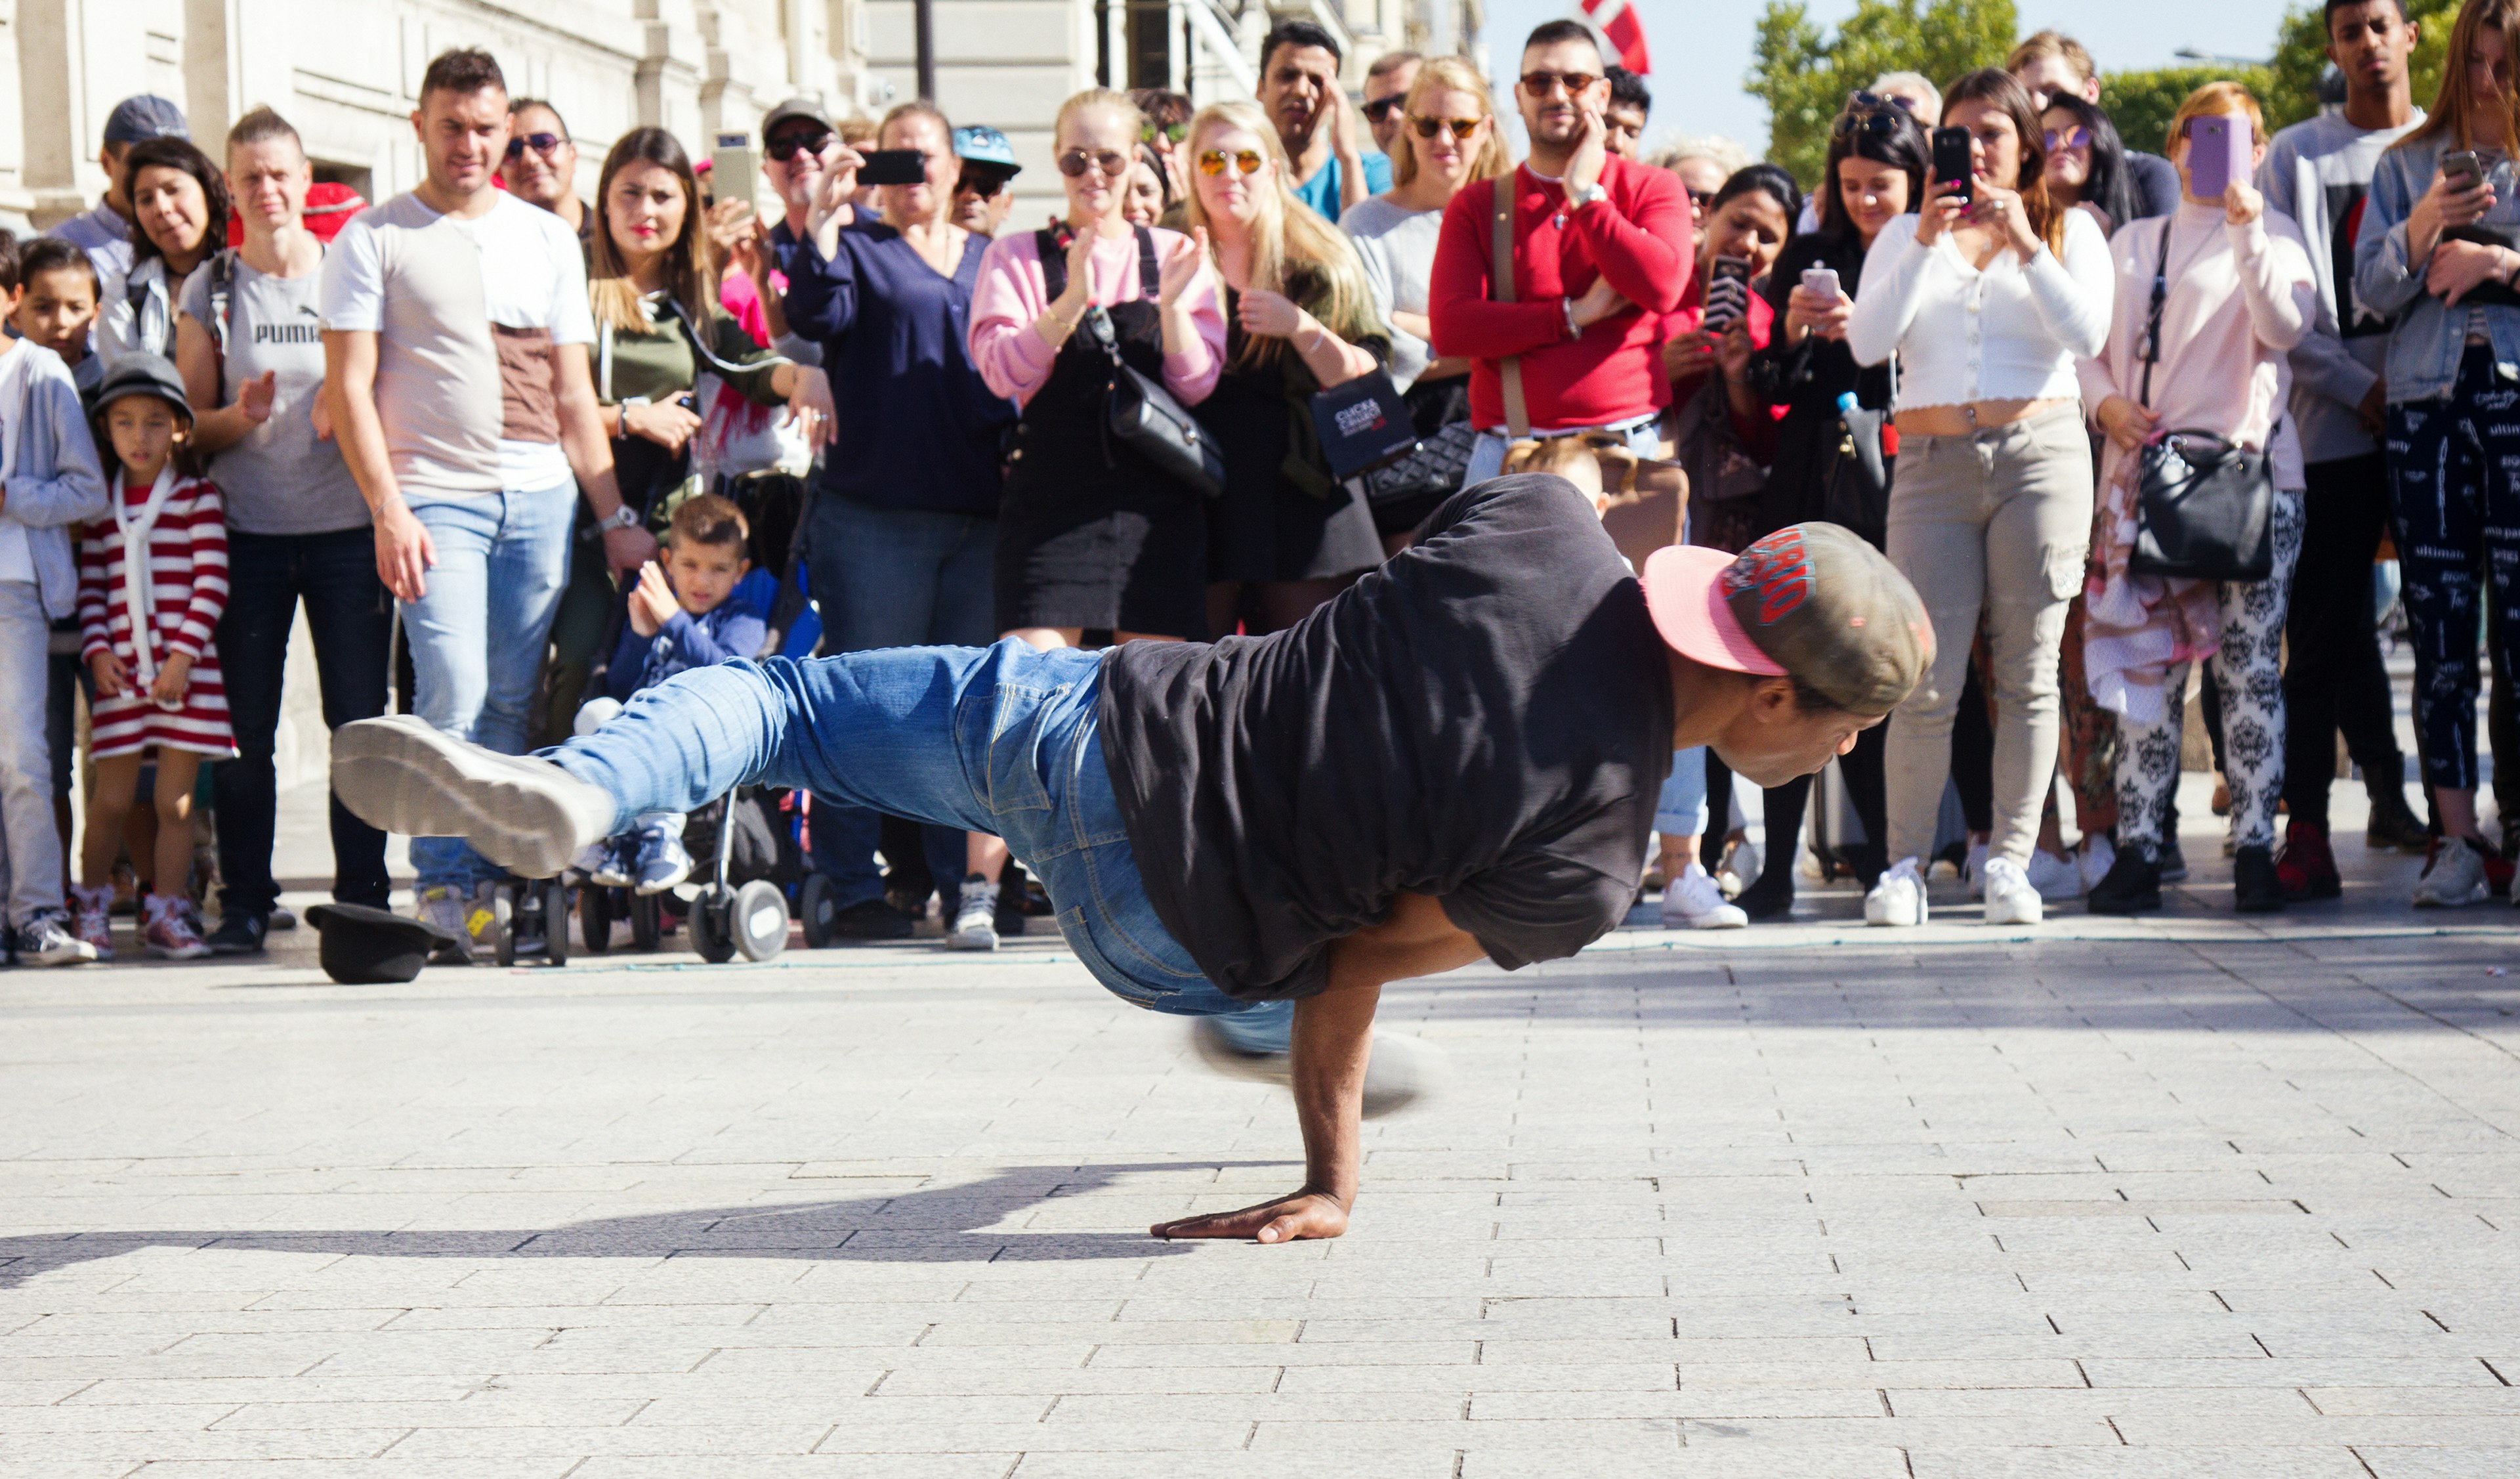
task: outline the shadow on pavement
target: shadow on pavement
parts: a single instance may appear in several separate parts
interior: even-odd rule
[[[1192,1170],[1182,1162],[1006,1170],[980,1181],[892,1194],[771,1207],[740,1206],[593,1220],[548,1229],[447,1230],[103,1231],[0,1237],[0,1290],[37,1274],[148,1248],[222,1249],[404,1258],[783,1258],[825,1262],[912,1263],[1020,1261],[1059,1262],[1168,1257],[1191,1252],[1189,1245],[1155,1240],[1142,1233],[1000,1230],[994,1225],[1021,1213],[1106,1187],[1119,1174]],[[1274,1162],[1197,1163],[1198,1169],[1279,1165]]]

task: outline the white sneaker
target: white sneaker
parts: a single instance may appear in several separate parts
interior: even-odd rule
[[[1001,886],[973,874],[966,877],[960,888],[959,906],[946,937],[947,948],[961,950],[995,950],[1000,942],[993,920]]]
[[[429,886],[420,890],[414,916],[425,922],[435,925],[457,937],[455,943],[438,947],[431,955],[431,964],[466,964],[471,962],[473,933],[469,924],[472,901],[469,897],[445,886]]]
[[[2029,882],[2044,901],[2065,901],[2080,897],[2085,891],[2080,871],[2074,861],[2048,852],[2041,848],[2034,848],[2026,872]]]
[[[62,911],[48,910],[37,914],[18,932],[18,952],[21,963],[37,966],[60,966],[86,963],[110,957],[110,953],[102,956],[96,947],[68,928],[68,921]],[[110,896],[111,889],[101,891]]]
[[[466,838],[486,858],[529,878],[558,875],[590,843],[613,832],[618,807],[608,793],[539,758],[504,756],[440,733],[416,716],[402,715],[354,721],[334,732],[332,744],[334,791],[349,810],[380,829],[407,836]]]
[[[2041,896],[2023,867],[2006,857],[1991,857],[1985,867],[1984,922],[1990,925],[2034,925],[2044,921],[2044,905]]]
[[[2419,907],[2457,907],[2484,901],[2491,896],[2481,849],[2465,839],[2445,837],[2436,839],[2424,869],[2412,893],[2412,903]]]
[[[1968,896],[1974,900],[1982,900],[1985,896],[1985,871],[1991,847],[1988,843],[1978,842],[1970,846],[1961,868],[1961,874],[1968,887]]]
[[[1925,885],[1917,857],[1910,856],[1900,860],[1882,874],[1865,901],[1866,923],[1870,926],[1909,927],[1921,926],[1927,922],[1927,899]]]
[[[2116,849],[2106,833],[2095,833],[2087,836],[2076,853],[2074,860],[2083,894],[2087,894],[2104,878],[2114,863]]]
[[[1759,878],[1765,865],[1762,848],[1745,837],[1734,841],[1728,847],[1715,872],[1714,880],[1725,899],[1734,899]]]
[[[1679,880],[1667,884],[1660,902],[1661,919],[1665,928],[1723,929],[1745,927],[1748,921],[1746,913],[1738,906],[1725,901],[1717,885],[1700,864],[1690,862]]]

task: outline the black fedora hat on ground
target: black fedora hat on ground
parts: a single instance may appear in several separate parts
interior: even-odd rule
[[[307,917],[320,931],[319,960],[328,977],[340,984],[388,984],[408,982],[417,977],[434,949],[456,944],[460,937],[441,927],[422,920],[366,905],[327,902],[308,909]]]

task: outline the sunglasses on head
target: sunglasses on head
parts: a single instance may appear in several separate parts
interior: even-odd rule
[[[774,137],[767,142],[765,151],[770,158],[785,162],[791,161],[798,153],[819,154],[833,136],[828,129],[814,132],[793,132]]]
[[[2064,130],[2049,129],[2045,132],[2045,144],[2048,152],[2052,153],[2066,149],[2076,149],[2088,146],[2091,141],[2091,130],[2086,126],[2078,124]]]
[[[535,132],[512,136],[506,145],[505,158],[511,161],[519,160],[528,147],[541,156],[549,157],[562,145],[568,142],[564,135],[549,132]]]
[[[1062,174],[1072,178],[1082,177],[1092,168],[1107,179],[1118,179],[1124,175],[1131,162],[1128,156],[1109,150],[1091,152],[1077,148],[1060,155],[1057,162]]]
[[[1467,140],[1485,120],[1481,118],[1442,118],[1412,115],[1409,120],[1417,134],[1421,138],[1432,139],[1447,131],[1457,141]]]
[[[1190,125],[1186,122],[1163,124],[1148,121],[1141,126],[1141,142],[1151,144],[1160,141],[1178,144],[1187,137]]]
[[[1254,150],[1239,150],[1229,156],[1225,151],[1211,149],[1200,153],[1195,160],[1200,172],[1210,176],[1223,175],[1230,162],[1239,174],[1248,175],[1256,172],[1266,161],[1264,154]]]
[[[1844,138],[1860,133],[1870,138],[1883,139],[1897,134],[1912,117],[1909,100],[1898,98],[1885,99],[1869,93],[1860,92],[1853,95],[1847,108],[1838,115],[1832,125],[1833,137]]]
[[[1546,97],[1557,86],[1562,84],[1570,96],[1584,92],[1601,79],[1598,74],[1577,71],[1560,72],[1543,69],[1523,73],[1518,82],[1524,90],[1535,97]]]
[[[1401,107],[1405,101],[1405,95],[1392,95],[1363,104],[1360,111],[1372,122],[1378,124],[1385,121],[1393,111]]]

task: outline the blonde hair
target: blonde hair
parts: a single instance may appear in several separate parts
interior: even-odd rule
[[[2051,57],[2062,58],[2082,81],[2088,82],[2095,73],[2095,66],[2090,53],[2079,41],[2051,28],[2042,30],[2024,39],[2008,55],[2003,70],[2016,73],[2030,64]]]
[[[1422,101],[1436,93],[1452,90],[1476,96],[1481,116],[1491,122],[1464,183],[1493,179],[1508,173],[1512,166],[1497,123],[1497,113],[1489,87],[1476,69],[1458,57],[1446,56],[1423,61],[1403,104],[1404,114],[1418,117]],[[1405,186],[1414,180],[1418,168],[1415,145],[1404,139],[1393,160],[1394,184]]]
[[[2170,121],[2166,138],[2167,147],[2176,148],[2189,119],[2199,116],[2239,116],[2251,121],[2253,142],[2262,145],[2269,141],[2262,107],[2245,86],[2235,81],[2224,80],[2201,85],[2182,103]]]
[[[1053,135],[1054,151],[1069,123],[1078,116],[1098,110],[1108,111],[1126,123],[1132,146],[1136,144],[1145,122],[1144,114],[1128,94],[1110,89],[1097,87],[1076,93],[1062,102],[1055,116]]]
[[[2466,74],[2478,32],[2491,23],[2504,38],[2506,58],[2520,68],[2520,0],[2465,0],[2451,30],[2439,90],[2424,121],[2391,147],[2404,148],[2448,135],[2461,150],[2478,148],[2481,143],[2520,157],[2520,108],[2506,105],[2501,138],[2483,142],[2472,136],[2469,116],[2474,96]]]
[[[852,115],[837,121],[834,125],[834,133],[841,143],[854,149],[863,144],[875,142],[879,136],[879,128],[876,121],[861,115]]]
[[[1728,178],[1755,162],[1746,147],[1728,137],[1719,135],[1691,136],[1683,135],[1647,161],[1654,167],[1675,171],[1681,163],[1692,159],[1704,158],[1715,162]]]
[[[1371,289],[1361,260],[1348,237],[1292,194],[1291,167],[1276,129],[1255,102],[1236,100],[1209,105],[1193,116],[1188,138],[1194,161],[1203,136],[1223,128],[1240,128],[1258,137],[1272,165],[1272,186],[1254,191],[1259,208],[1251,226],[1246,288],[1284,294],[1341,339],[1354,345],[1363,338],[1388,336],[1373,309]],[[1248,335],[1237,362],[1243,368],[1275,361],[1285,341]],[[1208,230],[1213,252],[1217,232],[1193,178],[1186,208],[1191,225]]]

